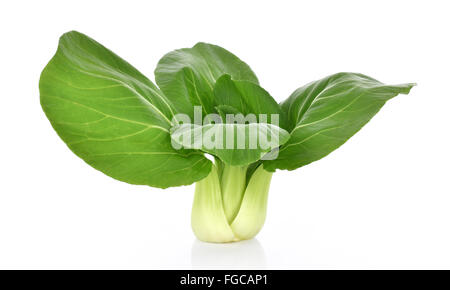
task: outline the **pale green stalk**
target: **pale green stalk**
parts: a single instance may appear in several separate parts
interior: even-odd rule
[[[224,167],[220,181],[221,183],[221,189],[224,208],[225,214],[229,223],[233,221],[237,214],[241,204],[246,186],[246,178],[247,166],[233,166],[229,165]]]
[[[238,214],[231,224],[231,228],[235,235],[241,239],[249,239],[255,236],[260,230],[264,224],[266,216],[267,203],[270,184],[273,172],[265,171],[261,165],[253,174],[245,191],[244,195]]]
[[[219,179],[218,168],[215,164],[210,174],[204,179],[196,183],[194,202],[192,210],[192,227],[195,234],[201,241],[221,243],[226,242],[231,242],[253,238],[259,232],[263,225],[265,220],[268,194],[272,173],[263,169],[263,166],[258,167],[249,180],[248,185],[246,182],[247,166],[241,167],[217,163],[223,166]]]

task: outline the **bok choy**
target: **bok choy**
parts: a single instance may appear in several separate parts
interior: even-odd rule
[[[198,239],[209,242],[232,242],[254,237],[264,225],[270,183],[273,173],[278,169],[294,170],[324,157],[344,143],[370,120],[388,100],[399,94],[408,94],[414,84],[386,85],[370,77],[357,73],[338,73],[310,83],[297,89],[284,101],[278,104],[267,91],[260,86],[257,77],[247,64],[226,50],[216,45],[198,43],[194,46],[169,52],[158,63],[155,72],[156,85],[127,62],[88,36],[72,31],[61,36],[56,53],[42,72],[39,84],[41,105],[55,131],[73,152],[91,166],[111,177],[127,183],[165,188],[196,183],[192,215],[192,228]]]

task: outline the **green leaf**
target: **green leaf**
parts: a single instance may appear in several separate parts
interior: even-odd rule
[[[223,122],[226,122],[226,119],[227,115],[234,115],[243,114],[235,108],[227,105],[218,105],[214,107],[220,116]]]
[[[243,80],[258,83],[257,78],[248,65],[231,53],[224,49],[215,45],[203,43],[197,43],[194,47],[181,49],[173,51],[165,55],[159,62],[155,71],[155,78],[158,85],[175,106],[177,112],[184,113],[193,118],[193,106],[202,106],[204,115],[214,113],[214,96],[213,91],[214,85],[217,79],[224,74],[228,74],[237,80]]]
[[[141,184],[164,188],[190,184],[207,176],[211,168],[211,162],[200,153],[189,150],[176,150],[172,148],[170,135],[171,121],[174,111],[170,102],[154,84],[124,60],[92,39],[77,32],[68,32],[61,37],[57,52],[42,73],[39,84],[42,107],[55,130],[73,152],[93,167],[116,179],[134,184]]]
[[[228,114],[235,114],[239,112],[245,116],[252,114],[256,115],[255,119],[257,122],[270,123],[277,125],[283,128],[287,128],[287,122],[283,113],[279,105],[270,95],[270,94],[257,84],[252,82],[232,80],[230,75],[224,75],[217,80],[214,88],[214,92],[216,105],[219,109],[222,116],[226,110]],[[272,123],[272,114],[276,116],[278,124]],[[260,114],[264,115],[266,119],[260,118]],[[231,108],[235,108],[235,113]]]
[[[278,159],[265,161],[263,167],[267,170],[284,169],[293,170],[324,157],[344,143],[367,123],[380,109],[386,101],[401,93],[406,95],[415,84],[386,85],[365,75],[353,73],[338,73],[307,85],[296,90],[287,100],[282,103],[282,108],[289,119],[291,139],[280,149]]]
[[[183,148],[201,149],[204,152],[212,154],[218,157],[224,162],[230,165],[246,165],[261,159],[266,153],[286,142],[289,138],[289,133],[283,129],[270,124],[258,123],[253,123],[249,124],[210,124],[201,126],[193,124],[184,124],[173,130],[171,136],[173,142]]]

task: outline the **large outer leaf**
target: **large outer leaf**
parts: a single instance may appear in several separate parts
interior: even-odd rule
[[[287,142],[289,138],[289,133],[283,129],[274,125],[261,123],[252,123],[250,124],[210,124],[202,126],[193,124],[184,124],[172,132],[171,136],[173,141],[178,144],[183,145],[183,148],[197,148],[218,157],[224,162],[230,165],[246,165],[260,160],[264,154],[281,145]],[[242,143],[237,141],[242,139]]]
[[[134,184],[141,184],[164,188],[172,186],[187,185],[204,178],[210,172],[211,164],[200,152],[183,150],[179,151],[172,148],[169,131],[171,127],[170,120],[173,114],[170,102],[156,86],[129,64],[109,50],[90,38],[77,32],[69,32],[61,37],[57,52],[42,73],[39,86],[42,106],[53,127],[72,151],[93,167],[116,179]]]
[[[194,47],[181,49],[173,51],[165,55],[159,62],[155,71],[155,78],[158,85],[168,98],[171,100],[178,112],[187,114],[193,119],[193,106],[202,106],[204,114],[215,113],[213,89],[217,79],[224,74],[229,74],[236,80],[244,80],[258,83],[257,78],[248,65],[243,62],[233,54],[218,46],[204,43],[197,43]],[[186,111],[189,105],[191,110]]]
[[[235,114],[235,112],[239,112],[245,116],[249,114],[255,114],[259,122],[264,121],[259,118],[259,114],[263,114],[267,117],[266,122],[271,123],[271,115],[274,114],[278,115],[279,120],[279,124],[274,124],[283,128],[287,128],[287,121],[285,120],[285,116],[277,102],[270,96],[270,94],[257,84],[247,81],[242,81],[232,80],[230,75],[224,75],[218,79],[214,87],[214,91],[216,107],[223,114],[224,109],[228,107],[236,108],[236,111],[228,110],[228,113]]]
[[[277,169],[287,169],[292,170],[308,164],[325,156],[344,143],[370,120],[388,100],[400,93],[407,94],[415,84],[385,85],[374,79],[361,74],[349,73],[338,73],[307,85],[296,90],[287,100],[282,103],[282,109],[288,117],[291,128],[291,138],[280,150],[278,159],[264,162],[264,168],[271,171]]]

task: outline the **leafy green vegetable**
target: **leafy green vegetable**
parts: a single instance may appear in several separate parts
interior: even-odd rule
[[[289,117],[291,139],[280,150],[278,159],[265,161],[264,165],[265,169],[272,171],[276,169],[287,169],[292,170],[322,158],[343,144],[369,121],[387,101],[400,93],[408,94],[414,84],[385,85],[376,80],[361,74],[349,73],[339,73],[309,84],[298,89],[285,101],[281,105],[284,113]]]
[[[287,121],[280,107],[267,91],[266,91],[257,84],[247,81],[240,81],[232,80],[230,75],[224,75],[218,79],[214,87],[214,92],[216,107],[222,110],[222,112],[233,114],[241,114],[245,116],[249,114],[255,114],[257,122],[262,123],[273,123],[272,116],[277,117],[281,128],[288,128]],[[261,115],[267,118],[264,120],[260,119],[260,114]]]
[[[353,73],[339,73],[299,88],[286,100],[279,105],[259,84],[257,78],[248,65],[221,47],[204,43],[167,53],[158,63],[155,74],[158,87],[124,60],[92,39],[80,33],[73,31],[62,35],[56,54],[42,72],[39,85],[42,108],[57,133],[72,151],[90,165],[116,179],[133,184],[140,184],[163,188],[197,183],[192,213],[192,229],[199,239],[211,242],[229,242],[252,238],[259,232],[265,221],[268,194],[271,178],[276,169],[295,169],[322,158],[340,146],[365,125],[389,99],[399,94],[407,94],[414,84],[386,85],[365,75]],[[214,163],[207,158],[206,154],[214,155]]]
[[[194,47],[176,50],[165,55],[159,62],[155,71],[155,76],[156,82],[165,95],[172,100],[174,105],[178,112],[187,114],[192,118],[194,105],[201,106],[205,114],[215,113],[214,106],[215,103],[213,91],[216,81],[220,77],[225,74],[232,76],[235,80],[243,80],[258,83],[257,78],[248,65],[243,62],[235,56],[221,47],[204,43],[197,43]]]
[[[55,130],[72,151],[93,167],[116,179],[134,184],[143,184],[164,188],[172,186],[187,185],[206,177],[211,169],[211,162],[200,152],[188,150],[176,150],[172,148],[170,135],[171,121],[173,110],[170,100],[150,81],[130,65],[112,52],[88,37],[77,32],[70,32],[61,37],[57,52],[42,73],[39,83],[42,107]]]
[[[210,124],[202,126],[191,124],[184,124],[177,128],[172,134],[172,140],[185,148],[194,149],[198,149],[218,157],[227,164],[232,165],[246,165],[258,161],[267,152],[278,147],[288,141],[289,137],[288,132],[274,125],[263,123],[239,124],[225,124]],[[253,138],[252,133],[257,135],[261,138],[260,147],[255,144],[259,139]],[[190,137],[184,139],[182,137]]]

